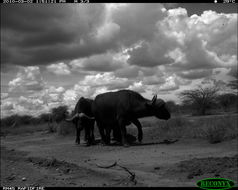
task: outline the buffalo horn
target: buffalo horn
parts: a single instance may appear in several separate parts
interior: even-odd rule
[[[79,117],[79,114],[77,112],[74,116],[68,119],[65,120],[68,121],[72,121],[77,117]]]
[[[152,104],[155,104],[157,99],[157,95],[154,95],[152,99]]]
[[[91,117],[83,113],[79,113],[79,117],[82,117],[80,118],[84,117],[91,120],[94,120],[94,117]]]

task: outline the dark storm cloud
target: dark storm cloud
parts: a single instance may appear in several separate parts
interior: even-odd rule
[[[1,22],[2,28],[3,28],[20,32],[37,32],[42,29],[42,25],[49,23],[56,18],[61,19],[68,15],[67,11],[69,8],[69,6],[53,5],[51,4],[47,5],[29,4],[23,5],[15,4],[10,6],[8,5],[2,5],[1,8]]]
[[[108,54],[102,54],[98,55],[95,55],[90,57],[84,61],[82,62],[84,70],[95,71],[111,71],[116,70],[121,67],[122,63],[120,61],[114,60],[112,55]]]
[[[1,51],[4,53],[1,59],[2,63],[10,63],[22,65],[48,64],[51,62],[73,59],[79,57],[88,56],[95,53],[99,53],[104,51],[111,45],[106,43],[102,44],[94,43],[91,35],[95,30],[95,28],[104,20],[105,12],[105,8],[103,4],[89,6],[79,5],[74,6],[70,5],[58,5],[54,4],[44,5],[38,5],[32,4],[28,5],[1,6]]]

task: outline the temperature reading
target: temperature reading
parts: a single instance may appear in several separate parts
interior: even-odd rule
[[[223,3],[235,3],[235,0],[223,0]]]

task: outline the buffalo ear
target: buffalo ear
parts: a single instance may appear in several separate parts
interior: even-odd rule
[[[159,107],[165,104],[165,102],[161,99],[157,99],[157,103],[158,107]]]

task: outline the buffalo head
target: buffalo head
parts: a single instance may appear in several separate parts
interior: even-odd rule
[[[169,111],[167,107],[165,102],[161,99],[157,99],[157,95],[155,95],[151,101],[147,103],[147,105],[151,113],[158,118],[161,119],[167,120],[170,119],[171,116]]]
[[[74,114],[71,118],[66,119],[66,121],[75,123],[76,124],[78,129],[82,130],[83,128],[82,122],[84,119],[93,120],[96,118],[92,117],[91,117],[87,115],[84,113],[78,113]]]

